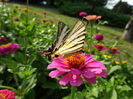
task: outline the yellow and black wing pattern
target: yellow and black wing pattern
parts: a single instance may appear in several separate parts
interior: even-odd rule
[[[49,53],[48,56],[52,59],[53,59],[57,56],[62,55],[66,56],[77,53],[82,51],[85,39],[85,35],[86,31],[85,32],[86,27],[84,23],[82,21],[78,21],[71,30],[63,23],[61,22],[59,22],[58,27],[57,39],[56,40],[52,45],[47,51]]]

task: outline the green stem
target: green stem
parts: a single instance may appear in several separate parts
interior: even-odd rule
[[[29,4],[29,0],[27,0],[26,5],[27,7],[26,7],[28,10],[26,18],[26,30],[28,25],[29,12],[29,5],[28,7]]]
[[[0,86],[0,88],[4,89],[8,89],[14,91],[16,94],[17,92],[17,90],[15,88],[7,86]]]
[[[70,99],[74,99],[75,93],[76,91],[76,87],[75,86],[71,86],[71,92]]]
[[[118,41],[114,41],[116,42],[113,44],[112,48],[116,46],[118,43]]]
[[[92,40],[93,30],[93,24],[90,20],[89,24],[90,22],[90,37]]]
[[[14,78],[16,82],[16,86],[18,87],[19,86],[19,82],[16,74],[14,74]]]

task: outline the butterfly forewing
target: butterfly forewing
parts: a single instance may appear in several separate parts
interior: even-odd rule
[[[66,34],[66,32],[64,36],[63,35],[63,39],[60,37],[58,37],[60,38],[58,39],[64,43],[62,43],[63,45],[58,48],[59,49],[52,54],[61,55],[65,55],[63,56],[70,54],[72,54],[82,51],[85,39],[85,32],[86,34],[85,30],[85,26],[83,22],[79,21],[78,21],[72,29],[71,31]],[[60,39],[61,38],[61,40]]]
[[[67,26],[67,25],[61,22],[60,23],[59,21],[58,26],[57,39],[55,41],[52,45],[52,46],[47,50],[52,53],[59,49],[59,47],[63,45],[63,41],[65,40],[63,40],[68,33],[69,31],[70,33],[70,30]]]

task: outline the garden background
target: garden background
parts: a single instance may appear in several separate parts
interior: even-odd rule
[[[132,68],[133,60],[133,44],[125,41],[122,39],[125,27],[132,15],[132,5],[129,5],[128,3],[121,0],[111,9],[105,8],[105,6],[109,0],[49,0],[45,1],[39,0],[25,0],[21,1],[17,0],[13,0],[9,1],[5,0],[0,0],[0,64],[0,90],[6,89],[11,90],[15,95],[16,99],[133,99],[133,78],[133,66]],[[107,77],[100,77],[96,76],[97,80],[95,85],[92,81],[88,82],[83,78],[83,84],[77,87],[68,84],[64,86],[59,84],[61,77],[51,78],[49,74],[53,69],[48,69],[48,65],[52,63],[44,53],[52,44],[57,37],[58,26],[58,22],[64,22],[68,27],[72,28],[77,20],[81,20],[87,23],[86,32],[87,30],[86,37],[84,46],[83,51],[88,54],[93,54],[94,59],[102,62],[106,68],[105,72],[107,73]],[[7,97],[5,93],[0,92],[0,97]],[[91,15],[86,19],[87,15],[83,16],[83,12]],[[4,99],[10,99],[8,98],[1,98]],[[102,18],[97,18],[100,16]],[[93,19],[91,21],[90,17]]]

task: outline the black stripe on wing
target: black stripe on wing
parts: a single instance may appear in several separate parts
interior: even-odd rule
[[[59,47],[63,45],[63,42],[65,37],[70,31],[70,30],[67,26],[67,25],[62,22],[59,22],[58,24],[58,28],[57,37],[55,41],[47,51],[52,53],[52,52],[56,51]]]

